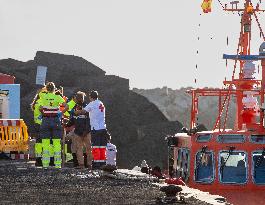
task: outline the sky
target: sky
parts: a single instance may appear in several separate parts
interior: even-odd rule
[[[240,23],[240,18],[238,14],[224,12],[218,0],[213,0],[212,12],[208,14],[202,13],[201,6],[202,0],[69,0],[0,0],[0,59],[11,58],[23,61],[32,60],[38,50],[73,55],[82,57],[106,71],[107,75],[117,75],[130,80],[130,88],[142,88],[147,89],[166,86],[173,89],[190,86],[195,87],[220,87],[225,77],[229,79],[232,73],[233,63],[228,61],[228,68],[222,57],[223,53],[235,55],[238,42]],[[252,53],[257,55],[259,46],[262,42],[255,22],[253,22],[253,43]],[[265,13],[259,15],[261,25],[265,28]],[[231,2],[226,0],[220,0],[222,4]],[[265,1],[260,7],[265,9]],[[259,0],[253,0],[254,5]]]

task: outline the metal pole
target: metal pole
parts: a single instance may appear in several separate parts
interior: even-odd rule
[[[62,144],[63,148],[62,149],[62,167],[66,166],[65,165],[65,140],[66,132],[63,126],[63,131]]]
[[[66,159],[65,152],[65,140],[66,132],[64,126],[63,128],[62,143],[62,168],[64,168],[65,164],[65,160],[66,162],[65,157]],[[61,87],[61,91],[62,95],[64,95],[63,92],[64,91],[62,85]]]

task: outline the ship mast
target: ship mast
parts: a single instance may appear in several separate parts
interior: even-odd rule
[[[236,93],[237,105],[235,125],[234,130],[242,129],[242,124],[246,125],[255,123],[256,114],[257,112],[257,108],[246,108],[243,102],[246,97],[253,100],[258,98],[252,96],[255,94],[250,92],[255,89],[253,87],[261,86],[261,88],[264,88],[264,84],[265,76],[262,77],[262,82],[260,86],[258,82],[250,78],[250,79],[244,75],[244,65],[246,68],[246,60],[239,60],[240,68],[238,76],[238,79],[235,79],[235,73],[236,65],[238,60],[236,57],[235,61],[232,79],[232,81],[228,82],[224,81],[224,84],[229,86],[229,89],[232,89],[232,85],[234,85],[236,89]],[[238,12],[243,12],[241,16],[241,28],[238,45],[237,55],[245,56],[250,55],[251,49],[250,51],[251,46],[250,45],[251,41],[252,17],[254,15],[259,27],[261,35],[265,41],[264,35],[255,12],[263,11],[259,9],[259,4],[254,8],[250,0],[245,0],[244,7],[243,9],[238,9],[238,5],[239,1],[235,1],[231,2],[232,8],[228,9],[226,4],[224,9],[225,11]],[[264,90],[265,89],[261,89],[261,104],[264,103]],[[259,124],[262,125],[263,119],[263,115],[261,115]]]
[[[254,9],[252,2],[249,0],[244,0],[244,8],[238,8],[239,1],[231,1],[231,9],[225,4],[222,9],[229,12],[236,12],[241,13],[241,26],[240,33],[236,55],[224,55],[224,59],[230,59],[234,60],[234,65],[232,77],[230,81],[225,81],[223,82],[227,89],[196,89],[188,91],[192,96],[191,123],[190,125],[191,129],[195,127],[197,123],[196,122],[198,111],[198,106],[199,96],[215,96],[219,97],[219,112],[213,130],[219,128],[220,132],[222,127],[225,131],[231,97],[235,95],[237,103],[236,118],[234,128],[235,130],[239,130],[247,128],[254,130],[265,131],[264,127],[263,127],[264,111],[259,105],[263,105],[264,101],[265,75],[265,56],[253,55],[250,54],[251,29],[252,29],[251,25],[253,16],[254,16],[259,28],[263,41],[265,41],[264,35],[256,14],[258,12],[264,12],[265,10],[259,9],[259,5],[258,3]],[[262,80],[256,80],[252,75],[254,74],[255,66],[252,62],[254,60],[261,60],[262,68]],[[239,63],[239,67],[238,76],[235,76],[238,61]],[[258,123],[255,121],[258,114],[260,118]],[[256,103],[259,95],[260,97],[260,104]]]

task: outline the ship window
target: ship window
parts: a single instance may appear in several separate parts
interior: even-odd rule
[[[224,151],[220,152],[219,159],[219,173],[220,181],[224,183],[240,183],[238,184],[246,183],[247,177],[246,158],[246,154],[245,152],[241,152],[230,150],[232,151]]]
[[[214,171],[213,158],[213,154],[212,152],[204,151],[205,152],[201,151],[196,154],[195,173],[195,181],[200,182],[207,183],[211,183],[214,179]]]
[[[189,155],[190,157],[189,150],[187,149],[183,149],[183,160],[182,162],[183,172],[182,179],[183,177],[184,181],[187,181],[189,177],[189,166],[190,162]]]
[[[252,158],[253,156],[253,178],[255,183],[258,184],[265,184],[265,152],[259,151],[255,152],[254,151]]]
[[[259,144],[265,144],[265,135],[251,135],[251,142]]]
[[[223,135],[219,135],[218,138],[218,142],[223,143],[242,143],[246,140],[245,139],[244,135],[230,134],[227,134]]]
[[[188,149],[184,148],[179,148],[177,154],[177,164],[176,173],[176,177],[183,177],[181,178],[185,181],[187,181],[189,177],[189,172],[190,156],[190,151]]]
[[[197,142],[206,142],[210,141],[210,140],[212,136],[211,134],[202,134],[204,135],[199,135],[197,138]]]

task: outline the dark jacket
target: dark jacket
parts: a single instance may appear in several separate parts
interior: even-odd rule
[[[91,131],[90,122],[89,116],[88,113],[84,115],[78,115],[78,116],[73,113],[77,110],[82,110],[88,104],[84,103],[82,105],[76,104],[70,112],[70,118],[68,124],[67,122],[67,127],[70,126],[74,125],[75,128],[74,133],[79,136],[83,136]]]

